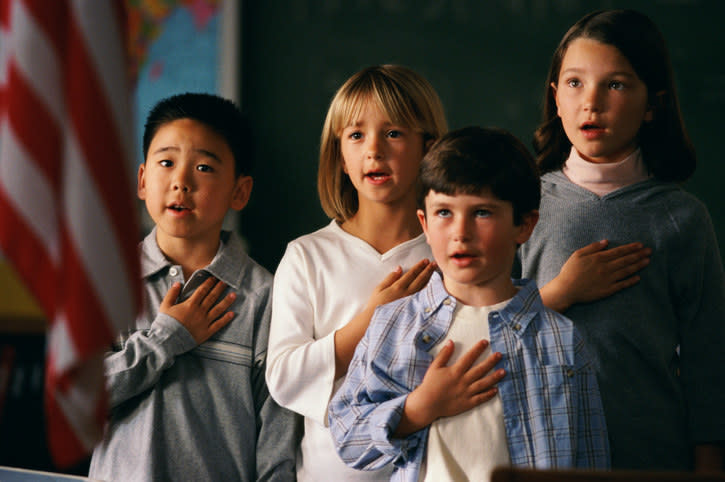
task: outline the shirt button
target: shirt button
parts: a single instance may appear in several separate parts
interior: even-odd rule
[[[169,274],[172,276],[177,276],[178,274],[178,269],[175,267],[171,267],[169,271]]]
[[[424,310],[425,313],[430,313],[432,311],[430,307],[426,307]]]
[[[451,302],[450,298],[446,298],[443,302],[444,305],[450,305],[451,303]]]
[[[521,325],[518,323],[516,323],[513,328],[515,331],[519,331],[521,329]]]
[[[422,341],[427,344],[431,342],[431,336],[427,334],[426,334],[422,336]]]
[[[572,369],[568,369],[566,373],[567,377],[569,377],[569,378],[573,377],[575,373],[574,372]]]

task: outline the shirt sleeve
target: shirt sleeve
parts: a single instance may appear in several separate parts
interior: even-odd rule
[[[272,397],[281,405],[315,421],[323,426],[326,422],[327,407],[333,391],[335,368],[334,341],[334,331],[316,340],[314,331],[315,309],[310,292],[315,268],[309,264],[300,247],[290,244],[277,269],[274,280],[271,322],[266,373],[267,384]]]
[[[110,406],[114,407],[150,388],[155,385],[164,371],[173,365],[176,356],[180,355],[196,347],[196,343],[192,336],[184,326],[172,317],[163,313],[159,313],[149,329],[134,332],[124,343],[120,350],[111,352],[105,357],[104,366]]]
[[[591,357],[582,338],[577,334],[575,338],[575,362],[577,382],[577,434],[576,467],[584,469],[610,469],[611,461],[608,434],[601,397]]]
[[[393,438],[392,434],[399,423],[409,391],[403,383],[392,379],[388,370],[389,364],[384,360],[371,356],[370,343],[370,334],[373,330],[369,329],[357,347],[344,382],[333,398],[330,404],[329,419],[330,429],[338,452],[344,463],[353,468],[361,470],[377,470],[392,462],[397,466],[404,466],[407,461],[415,457],[415,450],[421,450],[427,437],[428,428],[414,433],[404,438]],[[370,325],[376,322],[374,317]]]
[[[256,456],[257,481],[287,481],[294,480],[296,476],[296,455],[302,432],[302,418],[293,412],[279,406],[270,395],[265,380],[265,370],[271,308],[269,293],[272,286],[268,286],[250,316],[255,320],[255,358],[252,373],[252,383],[255,406],[257,433]]]
[[[721,349],[725,341],[725,278],[717,241],[709,214],[704,206],[698,201],[695,205],[696,210],[677,222],[678,238],[680,245],[669,250],[672,256],[670,276],[673,289],[672,301],[680,324],[680,378],[683,384],[688,408],[691,440],[696,444],[725,441],[725,414],[722,409],[725,404],[725,371],[721,370],[725,362],[725,352]]]

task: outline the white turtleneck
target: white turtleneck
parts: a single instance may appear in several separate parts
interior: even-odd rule
[[[575,184],[596,194],[600,197],[623,187],[643,181],[651,177],[645,165],[639,148],[622,160],[614,163],[593,163],[582,158],[572,145],[570,155],[563,167],[562,172]]]

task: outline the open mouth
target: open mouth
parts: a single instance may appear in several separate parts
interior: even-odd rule
[[[374,172],[369,172],[365,174],[365,177],[367,177],[373,180],[377,181],[385,179],[389,177],[390,177],[390,175],[386,173],[377,171],[372,171]]]
[[[468,253],[454,253],[452,256],[453,258],[458,259],[462,259],[469,258],[473,257],[473,255]]]
[[[588,123],[581,126],[581,129],[585,131],[595,130],[599,130],[603,128],[599,125],[592,123]]]
[[[168,209],[178,212],[179,212],[189,209],[183,205],[179,204],[175,204],[170,206],[169,205]]]

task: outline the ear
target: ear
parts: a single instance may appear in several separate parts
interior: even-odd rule
[[[660,111],[663,107],[666,90],[663,90],[656,93],[654,97],[654,102],[650,103],[646,112],[643,120],[646,122],[651,122],[655,116],[655,112]]]
[[[250,198],[253,185],[253,178],[249,176],[240,175],[236,181],[230,204],[230,208],[239,211],[243,209],[247,204]]]
[[[141,163],[138,170],[137,177],[137,195],[140,200],[145,200],[145,163]]]
[[[556,83],[552,82],[550,86],[552,90],[552,95],[555,101],[555,103],[557,107],[557,115],[559,115],[560,117],[559,110],[558,92],[557,88]]]
[[[428,239],[428,231],[427,222],[424,210],[420,209],[417,209],[416,213],[419,221],[425,234],[426,238],[427,241]]]
[[[538,221],[539,217],[539,210],[533,210],[522,215],[522,220],[521,224],[517,227],[519,231],[516,237],[516,243],[520,245],[527,241],[530,237]]]

